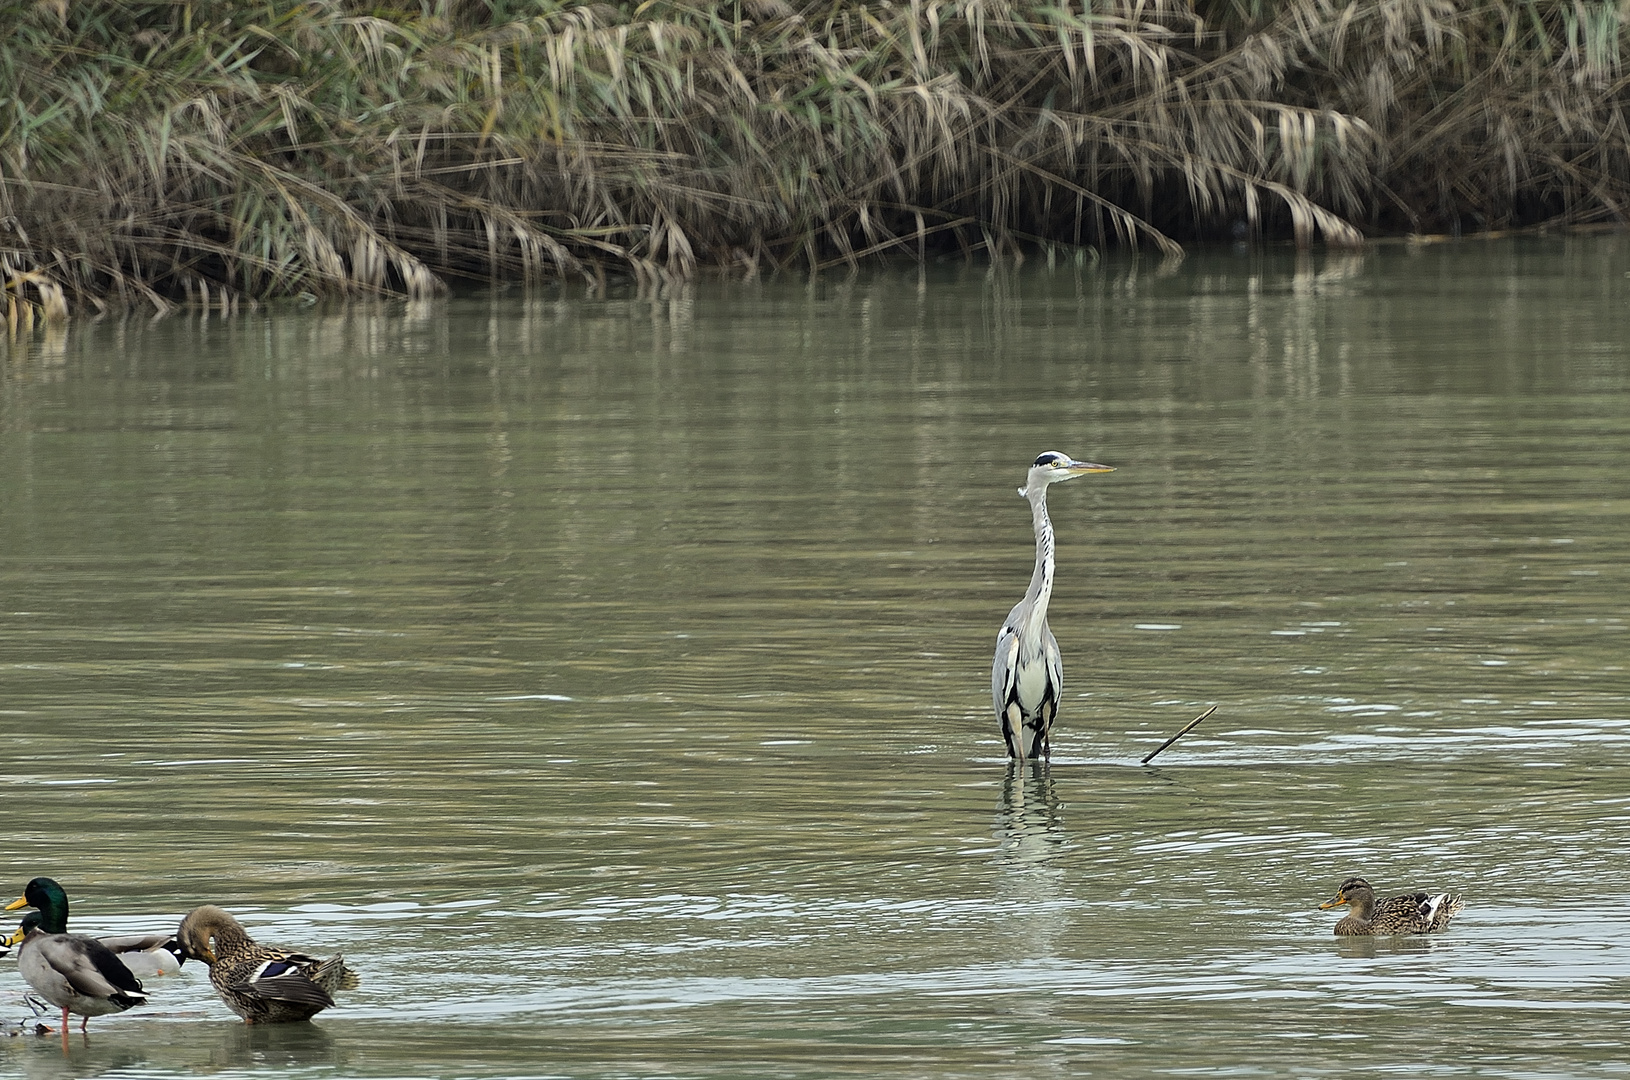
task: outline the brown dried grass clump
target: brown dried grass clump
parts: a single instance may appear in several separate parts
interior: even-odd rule
[[[158,3],[44,1],[6,5],[16,29],[0,41],[0,78],[19,89],[0,118],[0,263],[8,307],[58,318],[69,302],[234,305],[240,297],[371,292],[432,295],[454,278],[521,280],[688,275],[704,264],[765,268],[957,249],[1007,258],[1035,245],[1137,244],[1177,252],[1176,239],[1244,231],[1353,245],[1367,232],[1502,228],[1523,223],[1619,220],[1630,194],[1621,7],[1598,0],[1457,4],[1441,0],[1251,2],[936,0],[618,4],[458,2],[396,10],[342,0]]]

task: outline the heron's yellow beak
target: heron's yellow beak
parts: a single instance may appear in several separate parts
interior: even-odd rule
[[[24,896],[7,905],[4,909],[6,911],[12,911],[29,905],[29,901]]]
[[[1348,900],[1344,893],[1338,893],[1335,897],[1319,905],[1320,909],[1328,909],[1347,904]]]
[[[1079,474],[1094,473],[1105,473],[1115,471],[1115,467],[1087,462],[1073,461],[1066,467],[1070,472]]]

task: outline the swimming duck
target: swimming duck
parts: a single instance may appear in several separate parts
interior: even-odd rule
[[[333,1004],[332,991],[356,989],[361,979],[345,965],[342,954],[323,960],[294,951],[255,943],[236,919],[218,906],[206,905],[194,909],[185,916],[176,935],[184,956],[201,960],[210,966],[210,981],[225,1004],[248,1023],[304,1021]]]
[[[30,987],[50,1003],[62,1009],[62,1031],[66,1040],[70,1013],[82,1016],[81,1030],[86,1032],[89,1017],[121,1012],[147,1001],[140,980],[125,966],[113,952],[94,938],[44,931],[40,919],[31,913],[17,932],[5,940],[6,945],[18,944],[18,970]]]
[[[127,935],[97,936],[97,940],[116,954],[124,965],[140,978],[170,974],[179,971],[182,961],[180,946],[172,934],[135,934]],[[47,934],[66,934],[69,904],[65,891],[55,880],[38,876],[26,885],[23,897],[7,906],[5,910],[13,910],[27,905],[39,909],[39,916],[26,916],[23,923],[24,937],[31,919]]]
[[[1371,885],[1363,877],[1350,877],[1341,883],[1334,897],[1320,905],[1321,910],[1350,904],[1351,912],[1336,923],[1333,934],[1340,936],[1380,936],[1427,933],[1443,930],[1463,906],[1463,899],[1449,893],[1430,895],[1424,892],[1409,893],[1378,901]]]

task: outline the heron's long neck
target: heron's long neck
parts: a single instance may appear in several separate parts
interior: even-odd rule
[[[1034,493],[1029,496],[1033,515],[1033,525],[1036,541],[1036,560],[1027,595],[1031,600],[1030,618],[1033,625],[1038,628],[1045,619],[1053,583],[1055,565],[1054,554],[1054,535],[1046,504],[1046,487],[1038,486]]]

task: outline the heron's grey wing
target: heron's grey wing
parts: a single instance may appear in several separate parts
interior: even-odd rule
[[[1002,717],[1006,706],[1014,691],[1017,678],[1019,647],[1019,635],[1012,625],[1004,625],[998,635],[992,673],[993,707],[998,717]]]
[[[1063,682],[1061,653],[1056,638],[1049,628],[1046,638],[1047,645],[1046,658],[1049,681],[1055,691],[1055,711],[1062,698]]]

